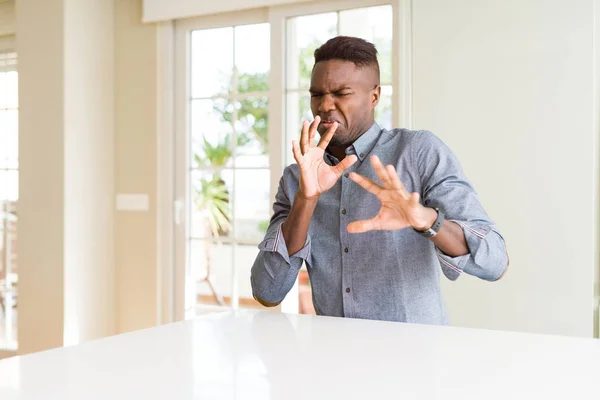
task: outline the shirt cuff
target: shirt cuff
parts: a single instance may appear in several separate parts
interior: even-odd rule
[[[310,237],[307,234],[307,238],[304,247],[297,252],[290,256],[288,253],[288,251],[282,231],[282,223],[278,227],[275,237],[268,237],[263,240],[259,245],[259,249],[270,252],[275,252],[281,255],[287,263],[290,263],[290,257],[297,257],[302,259],[308,262],[308,259],[310,255],[311,245]]]
[[[471,254],[467,254],[455,257],[448,256],[436,247],[436,253],[442,269],[442,271],[447,278],[454,281],[458,279],[464,270],[464,268]]]
[[[476,225],[472,226],[462,221],[454,220],[448,220],[457,224],[458,224],[463,230],[469,251],[467,254],[456,257],[449,256],[436,247],[436,252],[445,276],[451,280],[456,280],[462,273],[470,257],[474,254],[476,254],[483,240],[490,231],[491,229],[489,225]]]

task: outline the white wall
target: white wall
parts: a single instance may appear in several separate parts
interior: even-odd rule
[[[65,108],[64,155],[64,178],[66,183],[64,196],[65,218],[65,237],[69,251],[65,253],[65,318],[67,323],[65,345],[112,334],[115,328],[114,262],[113,257],[114,157],[114,9],[111,1],[77,0],[65,0],[64,104]]]
[[[115,155],[114,176],[116,193],[141,193],[149,195],[149,210],[145,212],[117,211],[115,215],[115,275],[117,314],[117,332],[124,332],[155,326],[159,321],[159,290],[157,252],[158,225],[157,216],[157,175],[157,139],[159,99],[157,95],[158,31],[156,24],[141,24],[141,0],[115,0]]]
[[[19,307],[19,339],[22,352],[45,349],[108,333],[118,333],[155,326],[160,320],[160,308],[157,250],[158,225],[157,220],[157,117],[157,96],[157,25],[141,23],[141,0],[118,0],[98,3],[64,1],[47,2],[39,9],[26,0],[19,5],[19,50],[20,66],[21,139],[20,153],[21,161],[19,245],[21,272]],[[114,191],[126,193],[148,193],[150,198],[150,210],[146,212],[114,212]],[[15,33],[17,29],[14,1],[0,4],[0,32]],[[44,324],[44,335],[39,335],[40,324]]]
[[[18,338],[21,348],[27,352],[59,346],[63,344],[64,300],[64,265],[63,250],[65,246],[64,235],[64,145],[63,141],[64,121],[63,91],[64,87],[63,58],[64,41],[62,26],[63,9],[61,0],[45,1],[43,7],[34,7],[34,1],[20,0],[17,6],[17,24],[19,55],[19,140],[19,163],[20,170],[18,243],[19,261]],[[44,41],[39,40],[39,32],[44,32]]]
[[[157,114],[157,25],[141,23],[141,0],[90,1],[54,0],[39,8],[30,1],[22,0],[18,8],[18,32],[21,117],[20,139],[21,189],[19,236],[20,291],[19,298],[19,343],[21,353],[59,346],[107,334],[123,332],[155,326],[160,320],[160,309],[157,252],[157,118],[148,118]],[[114,212],[114,191],[122,193],[148,193],[150,198],[150,210],[146,212]],[[14,4],[6,7],[0,2],[0,11],[6,11],[7,26],[16,27]]]
[[[114,334],[113,193],[113,64],[113,2],[69,0],[49,0],[43,3],[33,0],[20,0],[16,5],[19,70],[19,126],[20,132],[19,159],[20,173],[18,245],[19,261],[19,350],[22,354]]]
[[[597,110],[594,94],[594,10],[592,0],[476,0],[413,0],[414,98],[414,128],[433,130],[456,152],[467,174],[479,192],[484,205],[498,225],[507,242],[511,264],[508,274],[500,282],[488,283],[464,276],[455,283],[443,282],[452,323],[456,325],[585,336],[593,335],[594,283],[597,248],[597,132],[594,121]]]

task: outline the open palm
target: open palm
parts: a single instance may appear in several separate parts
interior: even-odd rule
[[[348,226],[348,232],[357,233],[373,230],[398,230],[410,227],[421,230],[427,229],[430,225],[430,211],[420,203],[420,197],[418,193],[409,193],[399,179],[395,169],[391,164],[384,168],[377,156],[372,156],[371,161],[383,187],[371,180],[355,173],[350,173],[350,178],[365,189],[377,196],[381,203],[380,212],[372,219],[352,222]]]
[[[303,196],[308,199],[314,199],[335,185],[336,181],[340,178],[344,171],[356,162],[357,158],[354,154],[344,158],[340,163],[335,166],[331,166],[324,162],[324,153],[337,128],[337,121],[332,125],[321,138],[317,146],[314,145],[317,128],[321,119],[317,116],[313,122],[309,125],[307,121],[304,122],[301,135],[301,146],[294,140],[292,143],[293,155],[300,169],[300,190]]]

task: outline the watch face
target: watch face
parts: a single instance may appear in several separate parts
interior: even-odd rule
[[[437,232],[430,228],[428,230],[424,231],[415,231],[417,232],[421,235],[427,238],[430,238],[434,236]]]

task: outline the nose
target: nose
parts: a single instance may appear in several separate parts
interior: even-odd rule
[[[330,94],[326,94],[321,97],[321,99],[318,110],[319,112],[324,113],[331,112],[329,111],[335,110],[335,103],[332,95]]]

